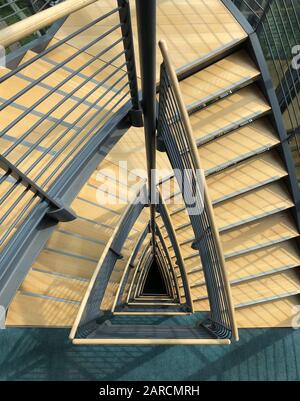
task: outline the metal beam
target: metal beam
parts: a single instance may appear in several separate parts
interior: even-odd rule
[[[146,151],[148,174],[148,180],[150,212],[150,219],[151,231],[153,239],[153,247],[155,243],[156,189],[156,176],[155,172],[156,164],[156,0],[136,0],[136,9],[140,59],[141,71],[142,101],[142,106],[144,117],[144,123]]]

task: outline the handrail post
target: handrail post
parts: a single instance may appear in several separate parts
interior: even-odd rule
[[[149,201],[150,205],[150,222],[152,237],[153,250],[155,250],[155,239],[156,227],[155,223],[156,209],[156,176],[155,172],[156,164],[156,79],[156,0],[136,0],[137,27],[138,29],[139,47],[142,91],[142,106],[144,118],[144,124],[146,151],[148,175]]]
[[[140,106],[138,88],[137,74],[135,60],[133,37],[131,19],[131,14],[130,9],[129,0],[118,0],[119,12],[119,16],[121,24],[122,24],[121,29],[122,34],[126,60],[127,64],[127,69],[129,81],[130,91],[132,103],[132,109],[130,113],[131,122],[133,126],[138,127],[142,127],[143,125],[142,111]]]

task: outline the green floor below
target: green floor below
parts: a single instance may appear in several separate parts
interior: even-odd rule
[[[0,331],[0,380],[173,380],[300,380],[300,332],[291,329],[253,330],[240,330],[240,342],[230,346],[137,346],[73,346],[68,339],[69,330],[27,329],[9,329]]]

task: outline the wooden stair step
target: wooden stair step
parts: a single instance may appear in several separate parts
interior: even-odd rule
[[[64,69],[72,71],[75,71],[89,61],[101,51],[104,50],[107,43],[101,42],[86,50],[81,52],[75,56],[74,55],[88,43],[84,33],[77,35],[77,38],[73,38],[72,42],[80,37],[85,36],[84,40],[79,47],[73,44],[75,43],[65,42],[55,49],[50,51],[46,56],[46,61],[50,60],[55,64],[61,63],[71,56],[73,58],[65,64]],[[112,50],[95,59],[92,64],[86,67],[82,71],[82,75],[88,77],[92,75],[96,69],[102,66],[105,61],[107,61],[107,55],[111,55],[111,59],[120,54],[123,49],[123,44],[120,43]],[[108,68],[110,72],[117,70],[117,66],[121,66],[125,60],[124,56],[121,56],[112,63]],[[58,38],[54,37],[48,45],[48,50],[52,45],[57,43]],[[121,38],[119,36],[112,39],[113,35],[109,35],[108,40],[112,40],[111,44]],[[103,29],[104,25],[98,25],[98,28]],[[89,42],[92,42],[92,36],[90,36]],[[106,25],[105,30],[109,29]],[[126,71],[125,66],[122,70]]]
[[[212,202],[217,203],[226,199],[258,187],[270,182],[275,181],[287,175],[287,173],[282,162],[277,154],[274,152],[267,152],[246,160],[219,173],[212,175],[207,178],[207,184]]]
[[[223,231],[267,216],[292,207],[294,206],[288,191],[283,182],[276,182],[245,193],[225,201],[214,206],[214,211],[217,225],[220,231]],[[172,219],[176,232],[180,233],[181,230],[185,230],[187,224],[190,224],[188,214],[186,209],[172,214]]]
[[[274,215],[261,219],[238,228],[221,233],[221,238],[225,255],[228,257],[243,253],[253,249],[257,249],[289,239],[299,236],[294,220],[288,212],[281,212]]]
[[[20,106],[23,108],[29,108],[35,104],[39,100],[41,100],[40,104],[33,109],[39,113],[45,114],[56,105],[57,105],[66,97],[56,92],[52,93],[51,94],[49,89],[43,87],[38,84],[29,89],[14,102],[15,106]],[[92,113],[87,111],[87,106],[83,104],[77,105],[78,102],[73,99],[65,99],[64,103],[51,113],[51,117],[60,120],[66,112],[76,105],[76,109],[71,114],[64,118],[64,122],[71,123],[77,118],[85,113]],[[1,83],[0,92],[0,97],[5,100],[8,100],[22,90],[27,88],[30,84],[27,80],[15,75]],[[10,123],[14,121],[12,116],[7,112],[10,111],[6,108],[0,112],[2,118],[2,114],[6,113],[6,123]],[[44,98],[48,93],[48,97]]]
[[[123,269],[118,271],[119,270],[114,269],[107,286],[105,292],[103,299],[100,306],[101,310],[111,310],[119,287],[119,284],[123,274]]]
[[[233,258],[227,259],[226,262],[226,268],[229,274],[230,281],[232,282],[270,273],[280,270],[293,268],[300,265],[300,252],[296,240],[289,240],[264,248]]]
[[[287,327],[294,327],[295,322],[299,326],[299,319],[297,319],[297,315],[299,312],[300,297],[296,295],[256,305],[254,305],[244,308],[240,308],[235,311],[238,327],[243,328],[264,328]]]
[[[97,265],[97,262],[62,253],[58,251],[47,249],[43,249],[42,251],[33,265],[34,268],[44,271],[50,271],[48,272],[63,274],[86,279],[90,279]]]
[[[171,57],[175,63],[175,68],[190,64],[194,62],[199,63],[210,54],[222,54],[225,50],[233,48],[246,39],[247,35],[228,10],[223,4],[218,1],[214,1],[213,7],[205,3],[196,1],[192,4],[184,2],[181,3],[179,7],[170,2],[158,4],[157,11],[157,33],[158,39],[163,38],[167,40]],[[102,15],[104,10],[107,11],[111,10],[111,4],[108,9],[107,4],[98,3],[94,3],[87,8],[78,12],[72,14],[67,20],[59,31],[55,35],[56,38],[63,38],[75,31],[74,28],[90,22],[90,15]],[[98,24],[89,29],[89,37],[96,37],[118,23],[118,16],[114,15],[106,20],[106,24]],[[87,43],[86,34],[84,32],[70,40],[70,45],[76,48],[80,48]],[[98,52],[101,43],[87,50],[88,53],[92,54]],[[111,42],[119,38],[119,31],[114,31],[116,32],[108,37]],[[135,30],[136,24],[136,20],[134,8],[132,22]],[[112,51],[104,55],[106,61],[110,58]],[[158,68],[161,60],[158,57],[157,64]],[[180,43],[180,52],[177,50]],[[205,37],[201,32],[206,32]],[[137,64],[139,64],[138,56],[137,58]],[[205,21],[202,15],[206,16]],[[172,14],[172,20],[169,19]],[[118,46],[116,51],[119,51]]]
[[[105,93],[107,89],[111,85],[124,75],[124,72],[118,72],[113,66],[105,64],[102,60],[95,60],[87,67],[78,72],[78,74],[74,75],[73,70],[64,68],[64,66],[55,71],[41,82],[40,86],[46,86],[51,89],[62,83],[63,81],[68,79],[69,80],[57,89],[58,92],[66,95],[78,88],[71,98],[82,99],[88,95],[88,97],[85,101],[86,104],[92,104],[100,95]],[[39,78],[55,67],[50,61],[47,54],[45,57],[35,61],[33,70],[31,66],[22,69],[18,76],[33,80]],[[82,55],[75,66],[75,71],[79,70],[85,64],[92,58],[87,55]],[[31,58],[34,53],[29,50],[22,61],[26,61]],[[122,83],[116,84],[116,88],[121,88]],[[113,77],[109,78],[112,73],[116,74]],[[106,84],[100,85],[103,80]],[[96,71],[102,69],[97,75]],[[64,59],[68,58],[64,53]],[[125,83],[125,79],[121,82]]]
[[[227,134],[201,146],[198,150],[199,155],[202,165],[207,174],[210,174],[235,163],[265,151],[273,147],[279,143],[278,135],[267,120],[263,118],[255,121],[252,123]]]
[[[232,291],[234,303],[239,307],[241,307],[241,305],[259,301],[260,302],[265,299],[280,296],[283,294],[289,293],[300,292],[299,269],[292,269],[285,272],[280,273],[270,276],[264,277],[260,279],[242,283],[232,287]]]
[[[294,206],[288,190],[283,182],[275,182],[238,196],[223,202],[214,207],[214,211],[217,225],[221,231],[243,224],[292,207]]]
[[[242,281],[255,279],[265,275],[269,275],[296,267],[300,265],[300,253],[297,242],[294,240],[289,240],[235,257],[226,259],[226,269],[231,283],[233,284]],[[189,280],[192,286],[202,285],[205,280],[201,264],[199,264],[198,270],[191,269],[189,273]]]
[[[46,249],[61,251],[75,256],[79,256],[93,260],[98,260],[106,244],[96,243],[91,241],[83,238],[80,238],[57,230],[53,232],[46,245]]]
[[[118,191],[115,192],[113,188],[110,192],[104,189],[102,191],[101,187],[93,186],[92,187],[88,182],[81,190],[78,195],[78,199],[85,200],[92,203],[97,205],[101,205],[105,206],[107,204],[111,210],[118,211],[126,206],[129,199],[120,197],[120,195]]]
[[[112,234],[113,229],[96,223],[91,221],[85,220],[79,217],[75,220],[70,222],[62,222],[58,225],[59,230],[70,233],[77,234],[84,238],[96,241],[107,242]]]
[[[288,294],[294,295],[300,293],[299,269],[292,269],[287,271],[258,279],[241,283],[237,285],[232,286],[232,296],[234,304],[238,308],[255,304],[263,303],[270,299],[282,298]],[[195,310],[207,310],[207,300],[198,298],[207,296],[206,289],[203,287],[199,287],[196,295],[193,290],[193,296],[198,297],[194,301]]]
[[[237,92],[191,115],[190,118],[193,130],[194,138],[198,141],[204,141],[211,140],[222,133],[227,131],[233,127],[242,124],[247,121],[262,115],[270,111],[270,107],[266,100],[255,84],[245,88],[244,88]]]
[[[221,202],[227,199],[254,189],[277,180],[287,175],[286,169],[284,168],[283,164],[275,150],[269,152],[265,152],[257,156],[252,157],[222,171],[208,176],[206,179],[209,190],[210,197],[213,203]],[[166,200],[167,206],[171,213],[174,212],[184,206],[183,199],[179,187],[175,178],[171,178],[159,187],[162,188],[165,184],[165,191],[171,193],[171,198]]]
[[[244,86],[252,81],[261,74],[245,50],[241,50],[227,57],[226,57],[189,77],[180,82],[180,87],[183,95],[184,101],[187,106],[205,103],[214,97],[219,96],[238,87]]]
[[[287,210],[258,220],[240,227],[236,228],[220,233],[220,237],[224,252],[225,257],[228,258],[240,255],[246,253],[294,238],[299,236],[299,234],[292,217]],[[191,246],[193,239],[193,232],[191,226],[189,226],[182,230],[178,234],[178,239],[181,245],[181,250],[184,257],[188,261],[190,270],[193,268],[193,263],[195,263],[195,267],[199,266],[199,253],[191,248]],[[189,259],[195,259],[193,261]]]
[[[111,226],[115,226],[117,222],[118,222],[120,218],[120,214],[108,208],[111,206],[107,204],[107,207],[101,207],[100,205],[96,205],[77,198],[72,203],[72,207],[78,216],[92,220],[99,224],[106,224]],[[125,209],[123,207],[120,211]]]
[[[37,271],[31,269],[27,275],[20,288],[21,292],[40,295],[71,301],[81,301],[82,298],[87,288],[88,284],[86,281],[79,280],[71,278],[64,277],[53,274]]]
[[[7,326],[51,327],[72,327],[78,312],[79,304],[69,303],[26,295],[18,292],[15,297],[8,310],[6,321]]]

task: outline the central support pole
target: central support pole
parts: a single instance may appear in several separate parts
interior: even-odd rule
[[[156,225],[155,221],[156,211],[156,198],[157,194],[156,189],[156,103],[156,0],[136,0],[136,7],[139,47],[142,94],[142,106],[144,118],[144,124],[146,151],[148,175],[149,200],[150,208],[150,224],[152,236],[153,252],[155,252],[155,245]]]

